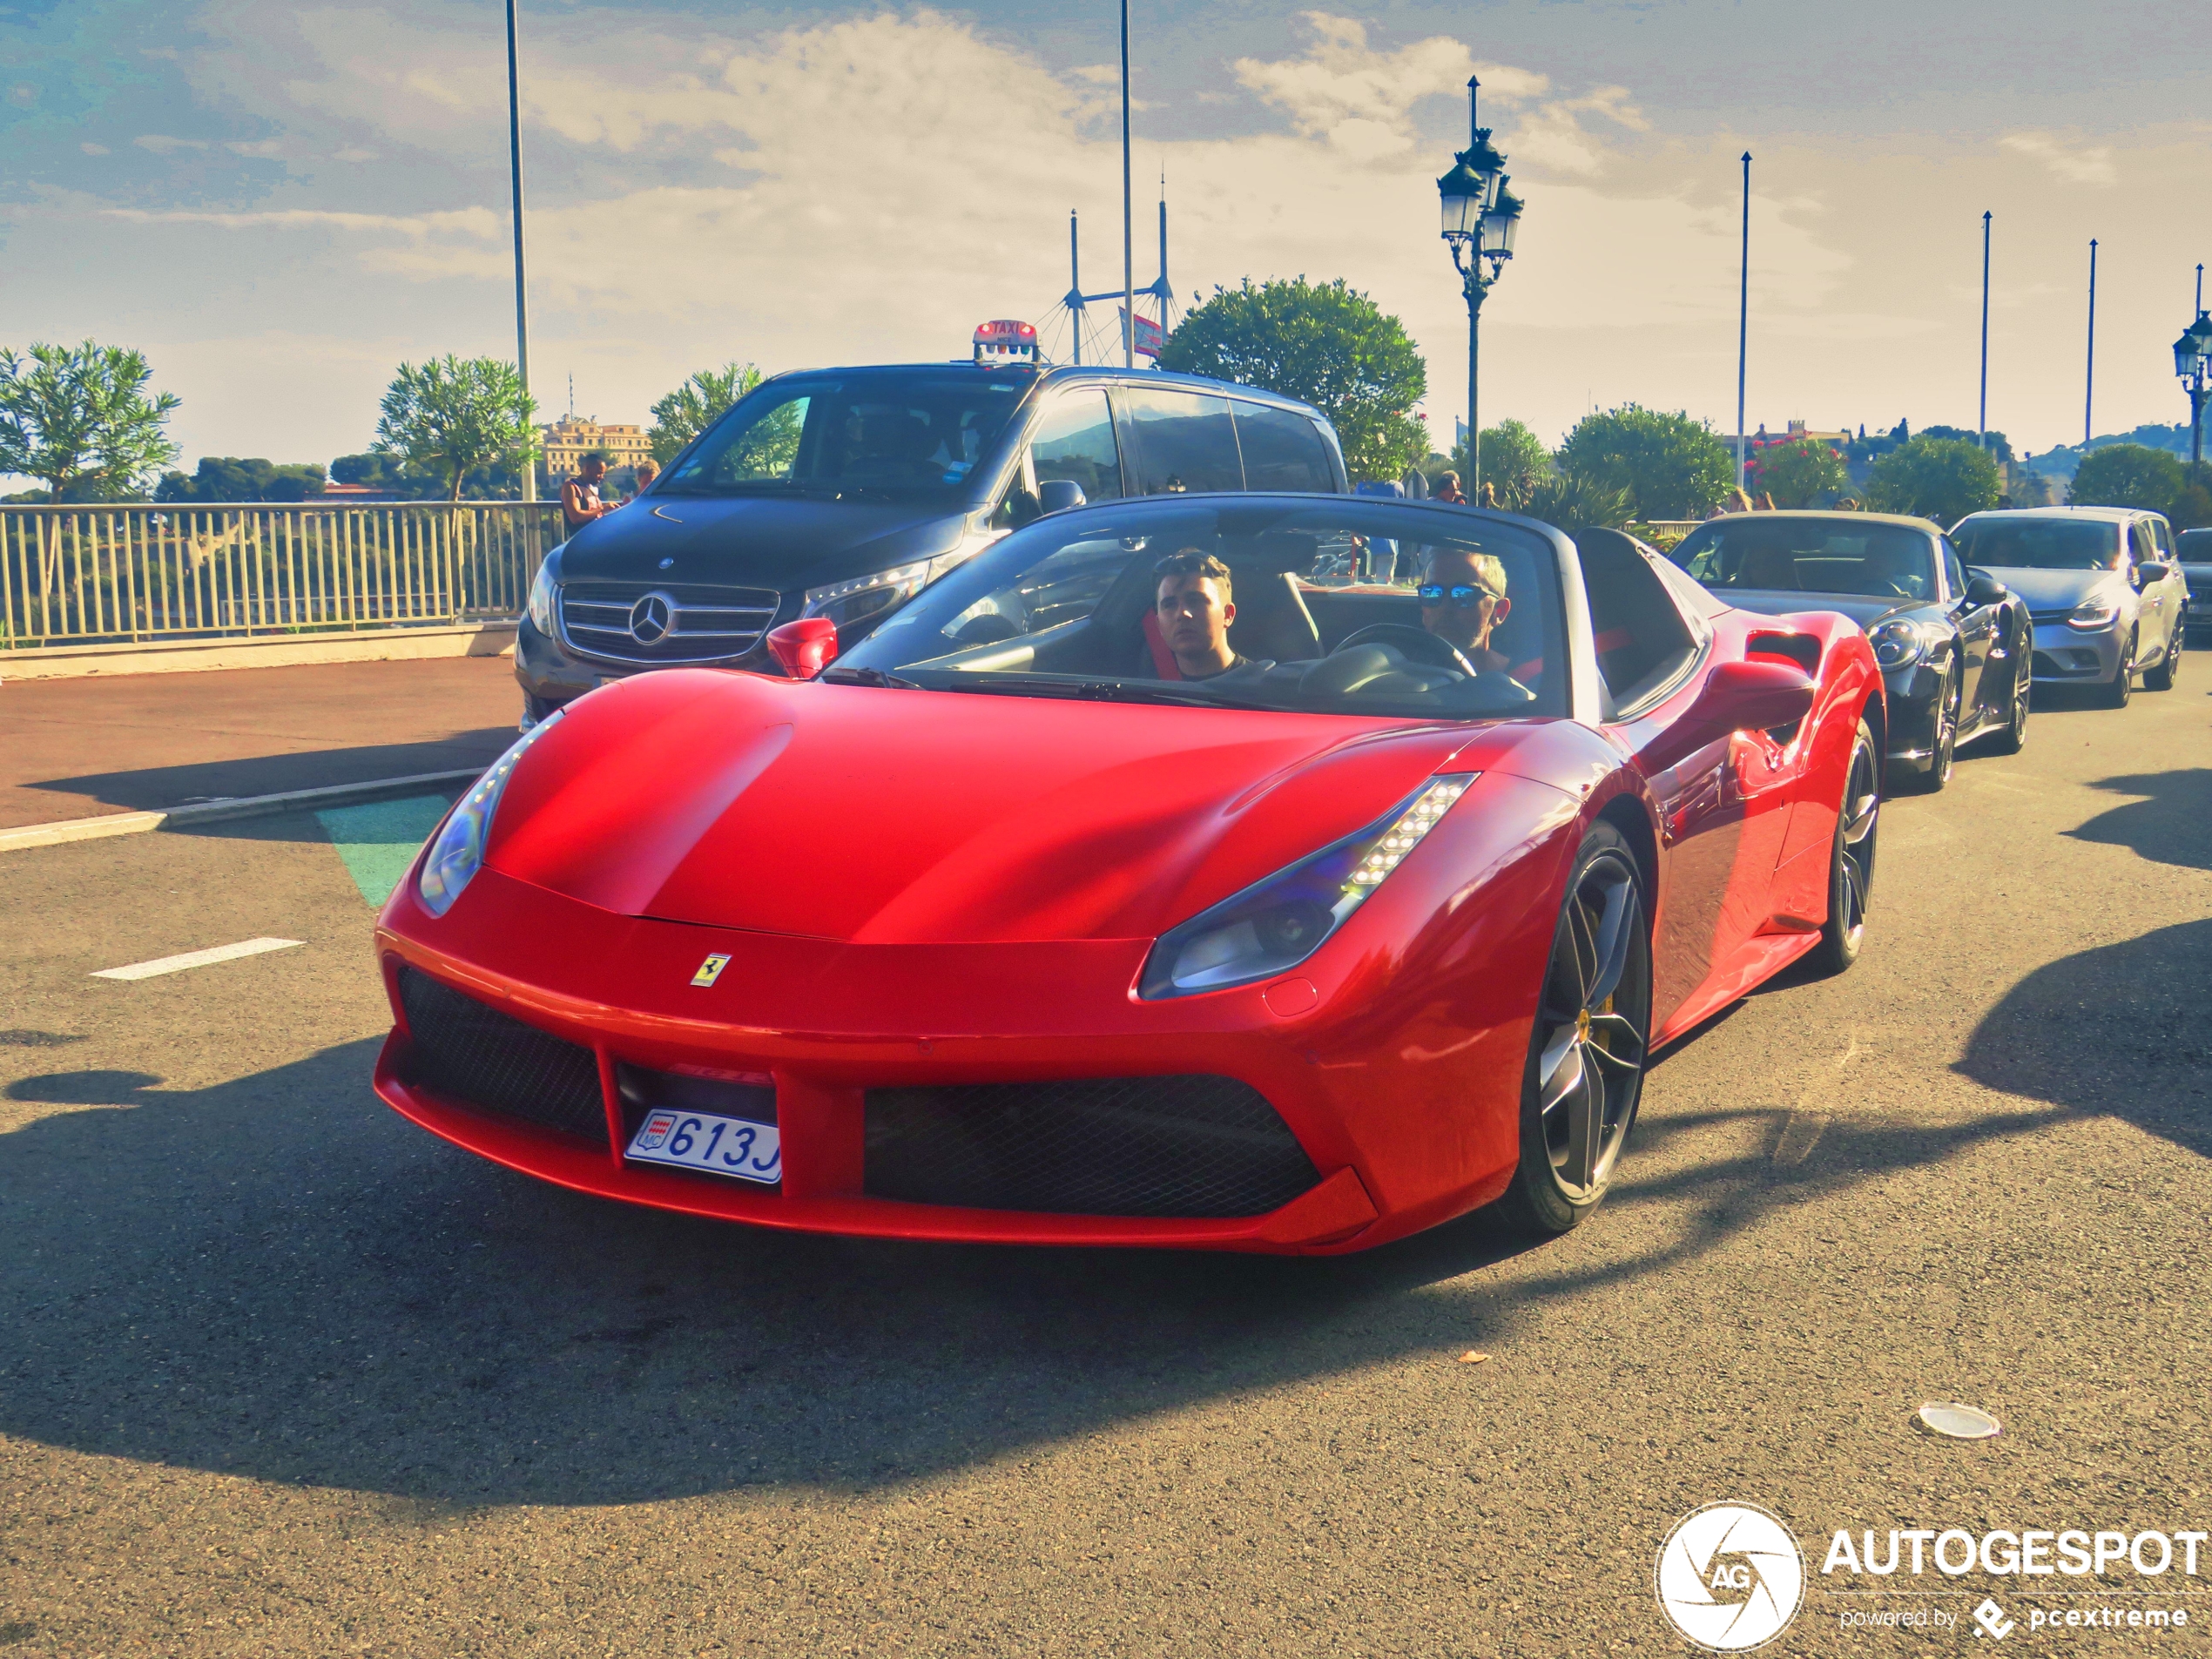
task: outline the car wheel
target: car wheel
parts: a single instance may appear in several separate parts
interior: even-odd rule
[[[2133,677],[2132,667],[2139,636],[2131,633],[2123,648],[2118,670],[2113,680],[2101,689],[2101,701],[2104,706],[2117,709],[2128,707],[2132,694]]]
[[[1647,1051],[1650,1009],[1649,934],[1638,869],[1626,840],[1608,824],[1595,826],[1578,850],[1541,988],[1524,1076],[1519,1169],[1501,1207],[1521,1230],[1544,1237],[1563,1233],[1578,1224],[1602,1201],[1636,1111]]]
[[[2027,651],[2022,650],[2018,655],[2013,683],[2010,694],[2007,720],[1993,745],[1998,753],[2017,754],[2024,748],[2029,717],[2032,690],[2032,669]]]
[[[2178,628],[2174,631],[2167,651],[2157,667],[2145,674],[2144,689],[2161,692],[2172,689],[2178,677],[2184,644],[2183,631]]]
[[[1831,851],[1828,915],[1812,959],[1817,968],[1827,974],[1840,973],[1851,966],[1860,954],[1871,893],[1879,808],[1882,770],[1870,727],[1862,718],[1855,735]],[[2024,724],[2024,704],[2018,706],[2020,718]]]
[[[1933,743],[1927,769],[1911,783],[1915,793],[1939,793],[1950,781],[1955,771],[1955,757],[1962,685],[1955,675],[1947,676],[1939,695]]]

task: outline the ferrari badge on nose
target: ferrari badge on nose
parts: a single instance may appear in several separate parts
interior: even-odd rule
[[[707,954],[690,982],[694,987],[711,987],[732,958],[728,954]]]

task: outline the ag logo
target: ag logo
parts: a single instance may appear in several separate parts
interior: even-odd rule
[[[1719,1653],[1750,1650],[1770,1642],[1788,1626],[1803,1601],[1804,1568],[1802,1555],[1793,1537],[1775,1516],[1754,1506],[1723,1502],[1703,1507],[1678,1521],[1661,1548],[1656,1571],[1656,1594],[1662,1610],[1679,1633],[1699,1646]]]

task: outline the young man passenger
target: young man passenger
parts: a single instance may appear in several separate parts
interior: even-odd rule
[[[1509,616],[1513,604],[1507,595],[1507,576],[1502,562],[1494,556],[1466,550],[1437,549],[1430,554],[1428,572],[1419,589],[1423,629],[1454,645],[1480,672],[1505,672],[1509,665],[1507,657],[1489,646],[1492,631]]]
[[[1150,677],[1195,680],[1213,678],[1239,668],[1257,666],[1229,647],[1226,634],[1236,616],[1231,571],[1220,559],[1194,548],[1186,548],[1163,559],[1156,566],[1156,604],[1138,673]]]

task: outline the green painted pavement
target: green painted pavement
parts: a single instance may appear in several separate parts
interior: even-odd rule
[[[366,901],[373,907],[381,907],[407,872],[421,846],[436,826],[454,797],[436,794],[319,811],[316,815]]]

